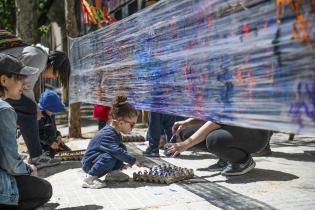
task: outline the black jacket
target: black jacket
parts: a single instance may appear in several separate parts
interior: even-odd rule
[[[43,117],[38,121],[39,129],[39,133],[41,144],[45,145],[49,145],[49,146],[54,143],[59,135],[61,136],[61,134],[57,129],[55,122],[55,116],[53,115],[51,116],[47,115],[47,113],[43,111],[42,112]]]

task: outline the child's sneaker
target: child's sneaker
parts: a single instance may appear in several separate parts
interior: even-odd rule
[[[88,175],[83,181],[82,188],[85,188],[98,189],[106,187],[106,183],[102,181],[96,176],[92,176]]]
[[[116,170],[112,171],[106,174],[105,179],[105,181],[111,181],[124,182],[129,180],[129,176],[128,175],[124,173],[119,170]]]
[[[60,164],[60,161],[58,160],[56,160],[50,157],[49,156],[47,153],[44,153],[38,157],[34,158],[30,158],[29,161],[29,163],[34,165],[38,168],[36,169],[41,169],[41,168],[54,166]]]

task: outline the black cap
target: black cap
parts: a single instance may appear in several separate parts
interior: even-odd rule
[[[24,76],[33,75],[35,74],[39,71],[38,68],[28,67],[30,66],[25,66],[23,63],[13,56],[6,54],[0,53],[0,73],[11,74],[11,73],[15,74],[26,75]]]

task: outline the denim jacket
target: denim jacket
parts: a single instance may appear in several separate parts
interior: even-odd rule
[[[31,167],[24,162],[18,153],[17,147],[16,136],[16,114],[13,108],[6,102],[0,99],[0,204],[16,205],[18,203],[19,195],[16,181],[14,176],[21,175],[30,175],[32,171]]]

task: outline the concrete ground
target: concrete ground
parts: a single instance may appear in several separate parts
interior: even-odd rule
[[[142,152],[146,147],[146,142],[134,143],[127,143],[129,152],[148,165],[158,164],[168,162],[178,166],[194,169],[195,178],[169,185],[150,183],[134,182],[131,174],[139,169],[135,167],[123,171],[131,177],[129,181],[121,183],[108,182],[106,188],[100,189],[85,189],[80,187],[84,176],[80,161],[64,162],[58,166],[39,170],[39,175],[51,182],[54,192],[53,197],[42,209],[48,210],[53,209],[64,209],[86,210],[107,209],[111,210],[118,209],[174,209],[183,210],[194,209],[198,210],[211,209],[315,209],[315,137],[299,135],[295,137],[294,141],[288,141],[288,134],[277,133],[272,136],[271,144],[273,155],[269,157],[255,157],[256,168],[246,175],[228,178],[217,173],[209,172],[202,169],[216,162],[215,157],[203,150],[197,148],[184,152],[177,158],[142,158]],[[66,144],[75,149],[85,149],[90,139],[86,139],[73,139]],[[98,127],[94,125],[86,125],[82,129],[86,136],[91,137]],[[146,129],[135,129],[134,133],[144,135]],[[67,131],[67,127],[58,127],[64,135]]]

